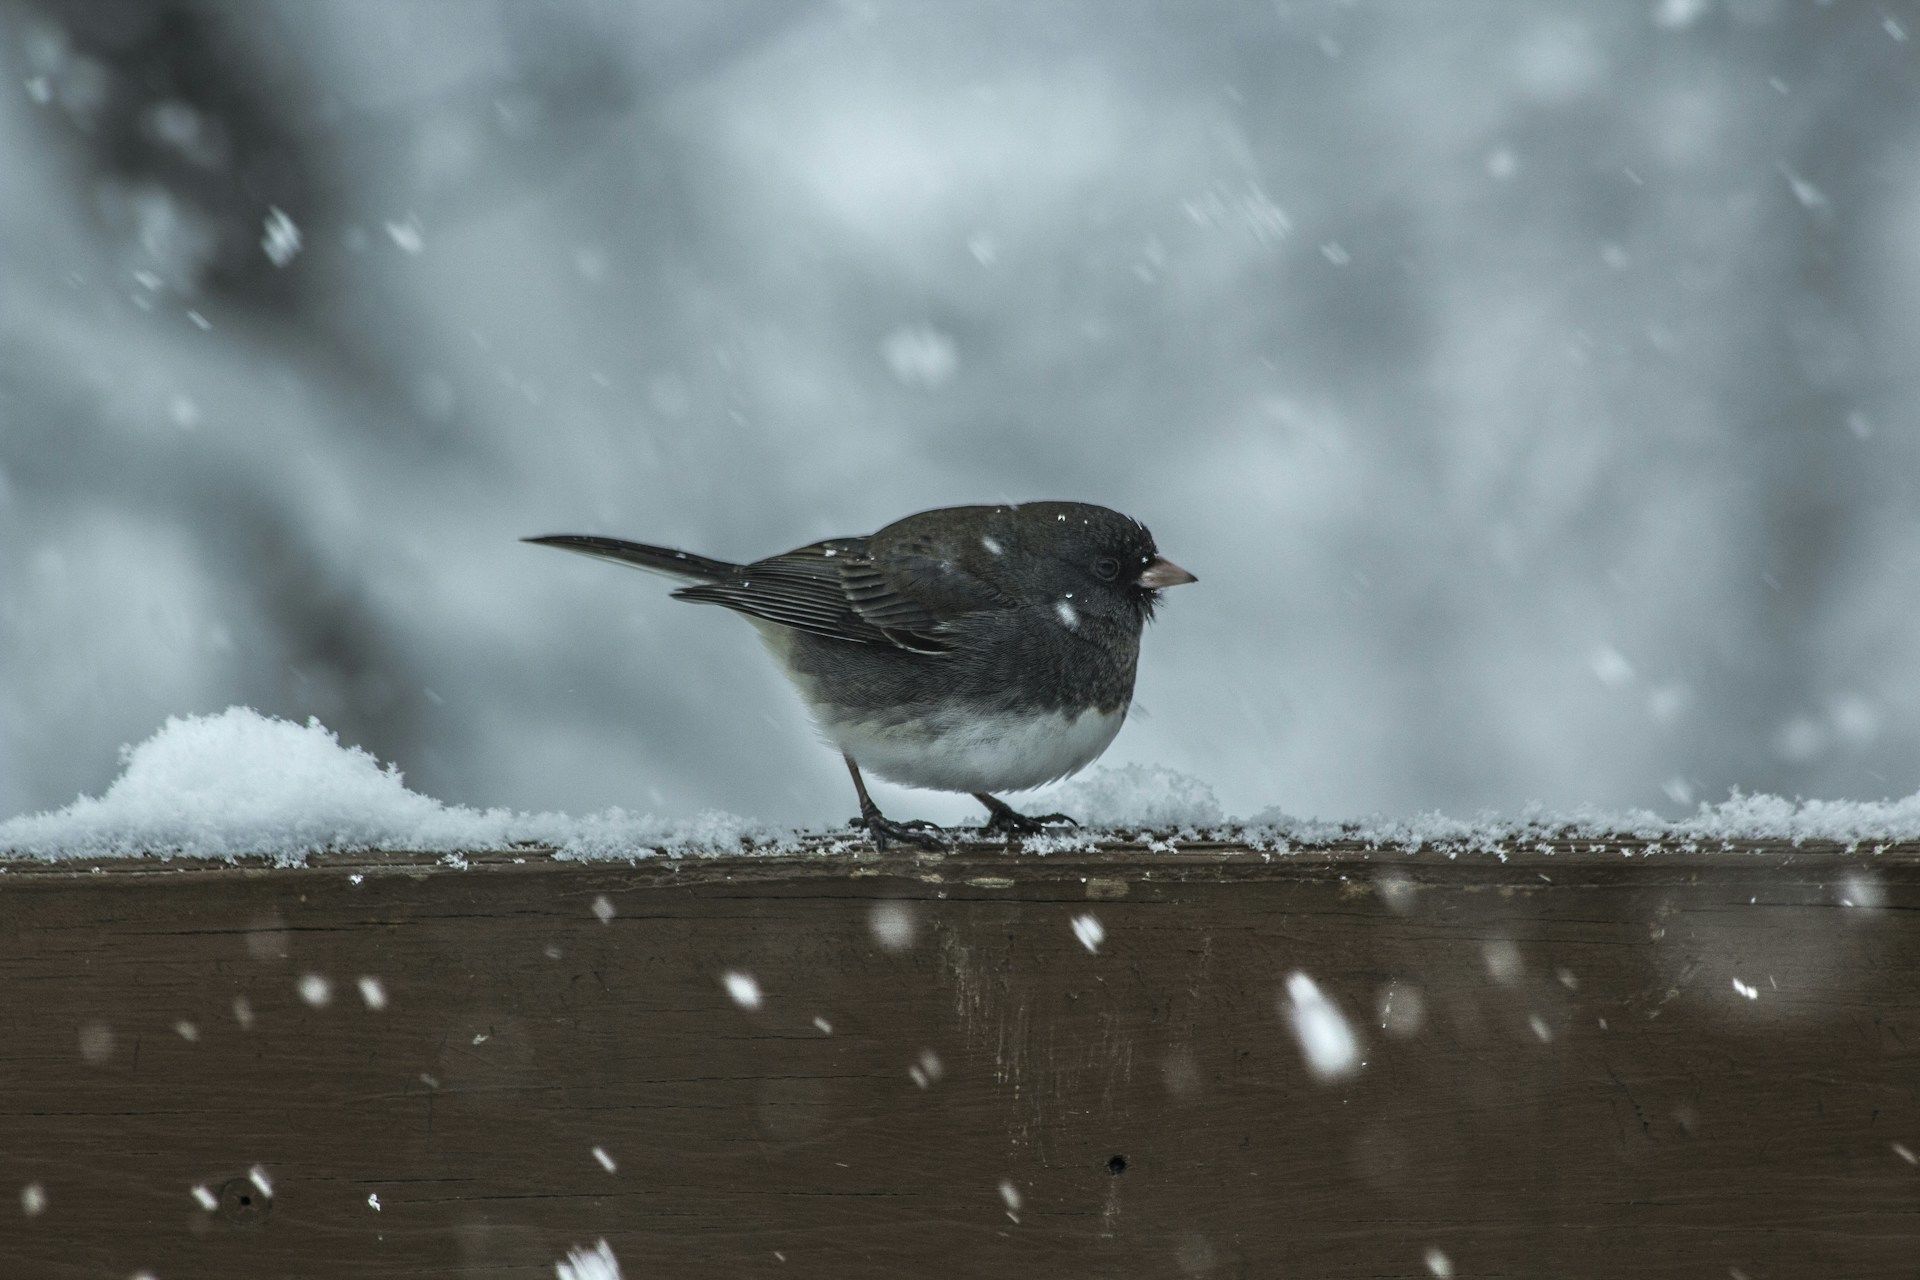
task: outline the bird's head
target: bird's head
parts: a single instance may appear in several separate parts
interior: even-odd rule
[[[1152,617],[1163,589],[1197,581],[1195,576],[1159,554],[1151,533],[1139,521],[1102,506],[1070,502],[1036,502],[1021,505],[1010,512],[1018,540],[1027,554],[1021,558],[1028,580],[1021,584],[1029,596],[1049,600],[1067,623],[1080,616],[1132,623],[1136,628]]]

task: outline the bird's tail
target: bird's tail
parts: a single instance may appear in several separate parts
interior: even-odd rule
[[[733,573],[739,566],[693,553],[612,538],[583,535],[549,535],[522,539],[526,543],[556,548],[636,567],[669,576],[703,582],[718,580]]]

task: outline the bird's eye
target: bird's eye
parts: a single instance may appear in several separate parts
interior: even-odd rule
[[[1118,561],[1110,557],[1102,557],[1094,562],[1094,570],[1097,576],[1103,580],[1110,581],[1114,580],[1120,571]]]

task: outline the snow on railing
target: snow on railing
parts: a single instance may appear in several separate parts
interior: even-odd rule
[[[339,739],[315,719],[303,725],[237,707],[215,715],[171,719],[147,741],[123,750],[124,770],[100,797],[81,797],[60,810],[0,820],[0,855],[53,860],[145,856],[215,859],[260,858],[292,866],[320,852],[383,849],[452,854],[541,847],[564,859],[629,859],[658,856],[802,853],[864,846],[864,837],[848,832],[811,832],[718,812],[671,820],[614,808],[586,816],[453,806],[408,789],[399,771]],[[1438,813],[1340,822],[1292,817],[1274,808],[1241,819],[1227,816],[1205,783],[1169,769],[1139,766],[1097,769],[1052,789],[1045,805],[1086,815],[1089,825],[1023,841],[1021,847],[1036,854],[1140,842],[1158,847],[1203,841],[1281,853],[1338,844],[1388,850],[1503,853],[1542,844],[1628,839],[1639,844],[1695,850],[1744,843],[1830,843],[1859,849],[1920,840],[1920,795],[1884,801],[1826,801],[1739,794],[1675,820],[1640,811],[1528,809],[1519,815],[1456,819]]]

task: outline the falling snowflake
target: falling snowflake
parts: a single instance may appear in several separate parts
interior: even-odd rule
[[[888,334],[881,344],[882,355],[897,381],[906,386],[927,390],[938,389],[950,381],[959,367],[959,354],[954,340],[948,335],[928,326],[910,326],[897,329]]]
[[[1502,939],[1483,943],[1483,957],[1489,976],[1497,983],[1504,986],[1514,984],[1520,976],[1523,967],[1521,955],[1517,946],[1510,941]]]
[[[1381,994],[1379,1002],[1380,1028],[1395,1038],[1406,1038],[1418,1033],[1424,1022],[1424,996],[1420,989],[1399,980],[1388,985]]]
[[[1604,685],[1611,688],[1619,688],[1631,684],[1635,678],[1635,670],[1629,661],[1617,650],[1609,646],[1602,646],[1595,650],[1590,659],[1591,668],[1596,678]]]
[[[106,1061],[112,1056],[115,1040],[113,1029],[104,1023],[94,1022],[81,1027],[79,1034],[79,1045],[81,1056],[86,1062],[97,1065]]]
[[[887,901],[874,904],[869,916],[869,927],[874,937],[885,950],[900,951],[911,945],[916,931],[916,924],[912,910],[906,903]]]
[[[1287,980],[1288,999],[1282,1011],[1299,1044],[1310,1071],[1322,1081],[1331,1081],[1351,1074],[1359,1064],[1357,1038],[1341,1012],[1320,990],[1315,982],[1304,972],[1296,971]]]
[[[728,994],[736,1004],[745,1009],[754,1009],[759,1007],[762,1001],[761,990],[756,980],[750,975],[739,972],[728,972],[723,977],[723,983]]]
[[[623,1280],[617,1260],[606,1240],[601,1239],[592,1250],[576,1248],[570,1250],[566,1259],[556,1263],[556,1280]]]
[[[261,245],[265,254],[276,268],[285,268],[301,250],[303,244],[301,232],[290,216],[278,207],[270,207],[264,223]]]
[[[386,222],[385,229],[395,245],[408,254],[420,254],[424,247],[424,237],[423,230],[416,218],[410,216],[405,222]]]
[[[923,1049],[917,1062],[909,1066],[908,1071],[909,1076],[917,1086],[923,1089],[928,1088],[930,1084],[940,1079],[944,1073],[944,1066],[940,1058],[931,1048]]]

